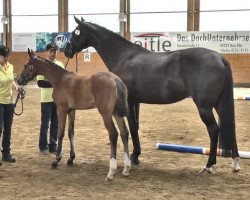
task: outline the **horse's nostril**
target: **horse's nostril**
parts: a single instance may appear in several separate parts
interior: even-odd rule
[[[18,85],[24,85],[24,78],[21,76],[20,76],[17,81]]]

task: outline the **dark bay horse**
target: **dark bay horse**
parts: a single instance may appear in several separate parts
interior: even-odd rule
[[[70,58],[83,49],[91,46],[95,48],[103,60],[109,70],[119,76],[126,85],[128,90],[129,115],[128,120],[130,130],[134,148],[133,152],[129,158],[134,165],[139,163],[138,157],[141,151],[138,133],[139,125],[139,103],[158,104],[168,104],[177,102],[191,96],[198,109],[201,118],[207,128],[210,139],[210,145],[211,153],[207,163],[202,172],[206,171],[210,172],[216,163],[216,153],[219,139],[220,148],[224,149],[227,155],[232,155],[233,161],[231,166],[233,171],[239,171],[239,156],[237,146],[235,130],[235,121],[232,74],[229,62],[218,53],[204,48],[193,48],[161,53],[152,52],[128,41],[117,34],[105,28],[93,23],[74,18],[78,25],[72,33],[72,37],[65,50],[65,55]],[[212,109],[215,109],[219,117],[219,123],[217,123]]]
[[[121,80],[121,79],[111,72],[102,72],[96,73],[91,76],[84,76],[68,71],[45,59],[35,56],[34,51],[27,50],[30,58],[27,64],[25,64],[24,68],[18,80],[18,84],[25,85],[37,75],[44,75],[53,87],[53,100],[57,106],[58,124],[58,147],[56,156],[56,160],[52,163],[51,167],[56,168],[62,156],[62,143],[64,135],[66,119],[68,114],[68,134],[70,141],[70,157],[67,163],[68,165],[72,165],[75,157],[74,140],[74,132],[75,110],[81,110],[97,108],[103,119],[105,127],[108,130],[111,147],[110,163],[109,170],[107,177],[108,179],[112,179],[117,167],[116,159],[117,149],[117,142],[118,134],[111,116],[114,116],[118,126],[124,147],[124,169],[122,173],[128,177],[131,164],[129,159],[128,144],[128,131],[123,117],[128,115],[127,92],[126,86]]]

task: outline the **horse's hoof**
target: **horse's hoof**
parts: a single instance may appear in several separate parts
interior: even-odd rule
[[[211,174],[214,170],[215,172],[215,165],[210,166],[212,167],[208,167],[204,166],[203,169],[198,173],[202,175],[203,174],[206,172],[209,174]]]
[[[73,164],[73,160],[71,159],[70,158],[67,162],[68,167],[69,166],[72,166]]]
[[[112,181],[113,179],[113,177],[109,176],[108,175],[105,179],[105,181]]]
[[[54,161],[51,165],[51,169],[56,169],[58,165],[56,161]]]
[[[132,153],[130,157],[131,164],[134,165],[139,165],[140,163],[140,159],[139,161],[138,156],[136,156]]]
[[[130,176],[129,175],[129,172],[127,171],[124,172],[123,170],[122,174],[126,177]]]
[[[233,160],[232,165],[231,163],[231,168],[232,172],[239,172],[240,171],[240,167],[239,164],[240,158],[239,157],[235,157]]]

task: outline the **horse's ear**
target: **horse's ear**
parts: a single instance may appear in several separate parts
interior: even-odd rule
[[[76,23],[80,25],[81,23],[81,21],[77,18],[74,16],[74,18],[76,22]]]
[[[84,17],[81,17],[81,22],[82,22],[86,21],[82,18]]]
[[[33,56],[34,56],[34,54],[33,50],[28,48],[28,54],[30,58]]]
[[[28,49],[28,54],[30,58],[31,56],[31,52],[29,48]]]

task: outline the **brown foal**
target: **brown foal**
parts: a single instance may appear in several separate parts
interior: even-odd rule
[[[85,76],[72,72],[70,72],[45,59],[36,56],[33,51],[28,49],[29,59],[28,63],[25,66],[18,80],[18,84],[25,85],[37,75],[44,75],[53,87],[53,100],[57,106],[58,124],[58,147],[56,157],[51,166],[52,168],[56,168],[62,157],[62,142],[64,137],[65,127],[67,115],[68,115],[68,134],[70,141],[70,157],[67,163],[68,165],[72,165],[75,157],[74,140],[74,132],[75,110],[81,110],[97,108],[103,119],[106,128],[108,132],[111,146],[110,165],[107,179],[111,180],[117,168],[116,158],[117,150],[117,144],[118,132],[114,124],[112,117],[116,120],[120,133],[124,147],[124,169],[122,173],[127,177],[129,174],[129,170],[131,166],[129,158],[128,145],[128,131],[123,117],[128,116],[127,90],[125,85],[118,76],[110,72],[99,72],[89,76]]]

